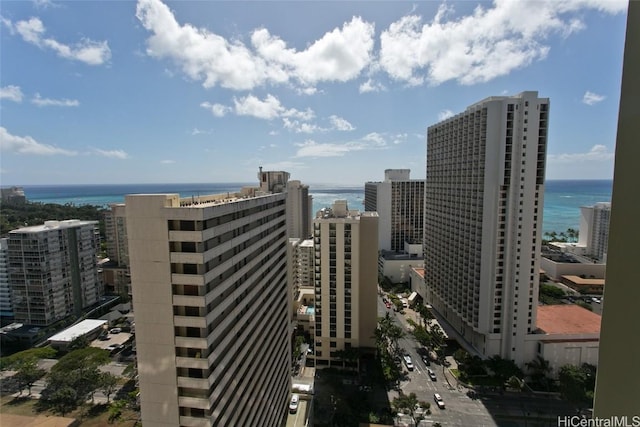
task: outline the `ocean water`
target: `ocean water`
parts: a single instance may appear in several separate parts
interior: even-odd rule
[[[256,183],[195,183],[191,184],[146,184],[35,186],[23,186],[28,201],[59,204],[92,205],[106,207],[110,204],[124,202],[125,195],[139,193],[178,193],[182,197],[186,197],[237,191],[242,187]],[[579,229],[580,206],[589,206],[599,202],[611,202],[612,180],[549,180],[545,184],[543,223],[543,232],[562,232],[570,228]],[[349,208],[363,210],[364,194],[364,187],[339,187],[328,185],[317,184],[309,186],[313,199],[313,211],[329,206],[337,199],[347,199]]]

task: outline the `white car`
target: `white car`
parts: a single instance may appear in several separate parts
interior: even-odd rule
[[[437,393],[434,394],[434,399],[436,403],[437,406],[441,409],[445,409],[445,404],[441,396]]]
[[[293,414],[294,413],[296,413],[298,408],[299,402],[299,395],[297,394],[293,394],[290,401],[289,406],[289,412]]]
[[[413,371],[414,369],[414,365],[413,365],[411,357],[408,355],[404,355],[403,358],[403,360],[406,366],[409,371]]]

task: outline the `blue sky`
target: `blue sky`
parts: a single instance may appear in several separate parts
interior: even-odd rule
[[[273,170],[286,170],[302,182],[356,185],[383,178],[384,168],[411,168],[413,178],[425,178],[426,128],[488,96],[516,94],[530,89],[551,100],[547,179],[612,179],[627,3],[614,0],[457,2],[453,1],[376,2],[184,1],[57,2],[42,1],[1,1],[0,6],[0,179],[1,185],[195,182],[253,182],[259,166]]]

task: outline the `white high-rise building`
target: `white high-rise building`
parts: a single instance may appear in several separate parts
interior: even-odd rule
[[[135,314],[137,351],[142,419],[144,426],[280,426],[286,413],[290,387],[291,355],[290,291],[287,285],[286,195],[271,189],[283,190],[286,182],[275,179],[268,185],[270,173],[265,172],[264,189],[246,188],[243,192],[184,199],[175,194],[155,195],[130,195],[126,197],[126,219]]]
[[[465,111],[428,128],[425,204],[425,238],[424,247],[427,299],[461,336],[484,356],[499,355],[521,365],[531,359],[534,343],[526,338],[536,327],[536,313],[539,279],[539,258],[542,229],[543,200],[549,105],[549,98],[539,98],[537,92],[524,92],[514,96],[490,97],[468,107]]]
[[[377,272],[376,267],[378,250],[377,246],[378,216],[376,212],[349,211],[345,200],[334,202],[333,207],[320,210],[313,222],[315,289],[315,359],[317,367],[329,366],[333,363],[343,364],[343,360],[337,352],[358,348],[373,348],[375,344],[373,336],[377,325]]]
[[[11,292],[9,281],[8,266],[8,238],[0,238],[0,317],[3,319],[13,319],[13,314]]]
[[[413,244],[422,242],[423,236],[424,188],[425,180],[410,180],[410,169],[386,169],[385,178],[383,182],[365,182],[365,211],[374,211],[379,213],[379,249],[384,251],[401,252],[405,251],[405,243]]]
[[[9,280],[12,290],[14,316],[16,321],[32,325],[46,326],[73,314],[80,316],[82,309],[98,302],[103,293],[102,284],[98,277],[97,258],[99,247],[99,237],[96,231],[98,221],[66,220],[64,221],[47,221],[42,225],[24,227],[10,232],[8,245],[9,259]]]
[[[587,254],[601,261],[606,262],[606,256],[609,233],[609,222],[611,211],[611,203],[607,202],[599,202],[592,206],[585,207],[581,207],[581,213],[578,246],[584,246]]]

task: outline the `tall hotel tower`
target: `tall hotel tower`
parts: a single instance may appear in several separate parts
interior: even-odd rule
[[[287,251],[285,197],[286,175],[272,181],[266,172],[260,175],[261,188],[244,188],[242,192],[183,199],[174,194],[158,195],[130,195],[126,197],[126,218],[134,305],[142,419],[145,426],[280,426],[287,409],[290,371],[290,331],[286,260]]]
[[[423,238],[424,180],[410,180],[410,169],[386,169],[384,182],[365,182],[365,211],[377,211],[379,216],[379,249],[394,252],[404,252],[406,242],[419,244]]]
[[[538,98],[537,92],[524,92],[512,97],[491,97],[470,106],[465,111],[428,128],[426,189],[425,194],[425,281],[428,299],[436,310],[457,330],[464,339],[485,356],[499,355],[522,365],[535,353],[535,343],[526,339],[535,329],[539,274],[539,263],[549,105],[549,98]]]
[[[315,359],[317,367],[325,367],[336,363],[343,364],[339,352],[357,348],[373,348],[375,344],[373,336],[377,325],[377,246],[378,216],[376,212],[360,212],[356,210],[349,211],[345,200],[335,201],[332,208],[320,209],[313,222],[315,285]]]

